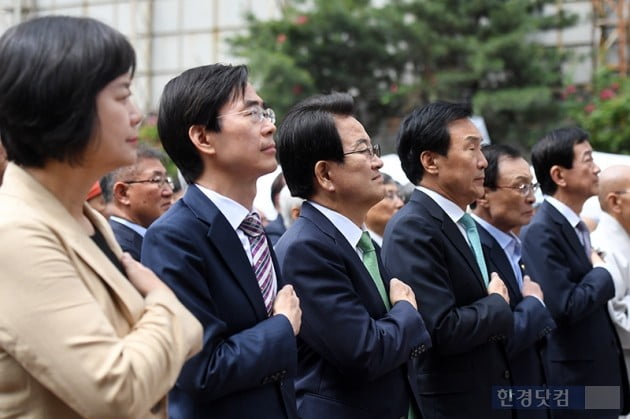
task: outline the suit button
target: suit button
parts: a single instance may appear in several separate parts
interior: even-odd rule
[[[504,378],[506,379],[510,379],[510,372],[509,370],[505,370],[504,373]]]
[[[426,347],[423,343],[420,347],[421,352],[424,352],[426,349]]]

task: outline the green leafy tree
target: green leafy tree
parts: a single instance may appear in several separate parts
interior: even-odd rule
[[[630,81],[626,78],[609,71],[600,72],[591,85],[579,87],[572,84],[567,85],[563,92],[564,104],[569,120],[579,125],[589,132],[591,144],[595,150],[623,154],[630,154]]]
[[[493,141],[527,144],[537,138],[536,134],[558,120],[560,114],[555,92],[561,89],[560,65],[562,57],[556,49],[542,46],[533,39],[533,34],[544,29],[569,25],[574,19],[563,15],[543,16],[542,8],[554,0],[391,0],[378,7],[368,0],[313,0],[308,2],[296,0],[288,3],[280,20],[261,21],[249,15],[249,32],[231,39],[235,53],[246,58],[262,97],[274,106],[281,117],[290,105],[308,95],[333,91],[346,91],[354,95],[358,106],[358,116],[373,136],[379,136],[387,151],[393,151],[393,138],[400,118],[416,106],[438,99],[464,101],[472,104],[476,112],[485,117]]]

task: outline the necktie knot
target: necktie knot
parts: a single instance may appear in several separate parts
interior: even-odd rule
[[[264,231],[259,215],[256,213],[250,213],[242,222],[239,227],[247,236],[252,237],[257,237],[261,235]]]
[[[589,232],[588,228],[586,225],[583,221],[579,221],[577,225],[577,228],[584,234],[590,233]]]
[[[465,214],[460,218],[459,222],[466,228],[464,229],[468,230],[472,229],[476,230],[476,226],[474,221],[471,215],[467,213],[463,213]]]
[[[357,246],[363,253],[375,252],[375,248],[374,248],[372,240],[368,232],[364,231],[362,234]]]

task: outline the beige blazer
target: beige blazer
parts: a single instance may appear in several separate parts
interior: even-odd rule
[[[143,299],[53,195],[20,167],[10,164],[6,171],[0,193],[0,418],[143,418],[166,417],[165,395],[174,384],[183,363],[201,348],[201,325],[171,293],[164,290],[153,291]],[[121,251],[105,219],[85,203],[84,213],[104,236],[116,255],[120,257]]]

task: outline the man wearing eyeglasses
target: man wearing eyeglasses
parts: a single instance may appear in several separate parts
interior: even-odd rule
[[[204,328],[203,351],[186,363],[169,397],[169,417],[174,419],[201,418],[224,418],[297,419],[294,384],[297,350],[295,337],[301,328],[301,312],[298,298],[292,287],[283,283],[271,244],[263,231],[260,216],[253,207],[257,178],[276,170],[275,116],[249,82],[246,67],[215,64],[189,69],[168,82],[162,94],[158,118],[158,129],[163,146],[189,184],[185,194],[169,211],[149,228],[144,239],[142,261],[169,285],[183,303],[200,321]]]
[[[588,134],[578,127],[567,127],[551,131],[535,144],[532,150],[532,162],[545,199],[529,224],[521,232],[523,243],[523,260],[528,271],[540,284],[545,294],[545,302],[559,327],[548,335],[545,359],[548,385],[607,388],[604,394],[595,397],[600,410],[590,410],[574,405],[572,409],[558,409],[553,412],[554,418],[616,418],[630,407],[625,363],[617,334],[608,313],[607,303],[616,294],[610,266],[592,248],[588,229],[580,219],[579,214],[586,199],[598,193],[600,168],[594,162]],[[594,400],[592,394],[585,397]]]
[[[514,333],[507,343],[507,347],[513,384],[517,386],[542,387],[546,382],[541,352],[545,343],[544,337],[555,328],[555,324],[543,301],[543,294],[539,285],[530,279],[521,260],[521,242],[513,231],[529,223],[534,213],[533,206],[538,185],[532,183],[532,175],[529,165],[517,150],[507,145],[498,145],[485,146],[482,151],[488,163],[485,173],[484,184],[484,195],[471,205],[489,271],[498,273],[505,283],[509,292],[510,304],[514,314]],[[539,408],[517,410],[516,418],[549,418],[550,412],[543,406]]]
[[[304,323],[299,336],[298,374],[296,384],[299,414],[302,419],[336,418],[341,419],[374,418],[391,419],[420,417],[417,413],[415,360],[431,346],[430,339],[416,305],[415,296],[409,286],[391,276],[380,263],[379,253],[365,228],[365,218],[369,208],[384,197],[379,145],[374,144],[359,121],[353,117],[354,102],[350,95],[337,93],[309,98],[295,105],[286,115],[278,136],[279,157],[288,187],[293,195],[306,199],[302,206],[299,217],[276,244],[276,250],[283,274],[293,285],[301,297]]]
[[[404,204],[399,192],[399,185],[392,177],[382,172],[385,194],[384,198],[373,206],[370,209],[366,215],[366,225],[373,240],[381,247],[385,228],[387,223],[391,218]]]
[[[173,191],[173,185],[162,162],[164,155],[157,150],[144,145],[139,145],[137,161],[132,165],[115,170],[111,175],[111,189],[112,199],[111,214],[109,221],[115,236],[123,251],[128,252],[135,259],[140,261],[141,255],[142,241],[148,227],[165,212],[170,208]]]

